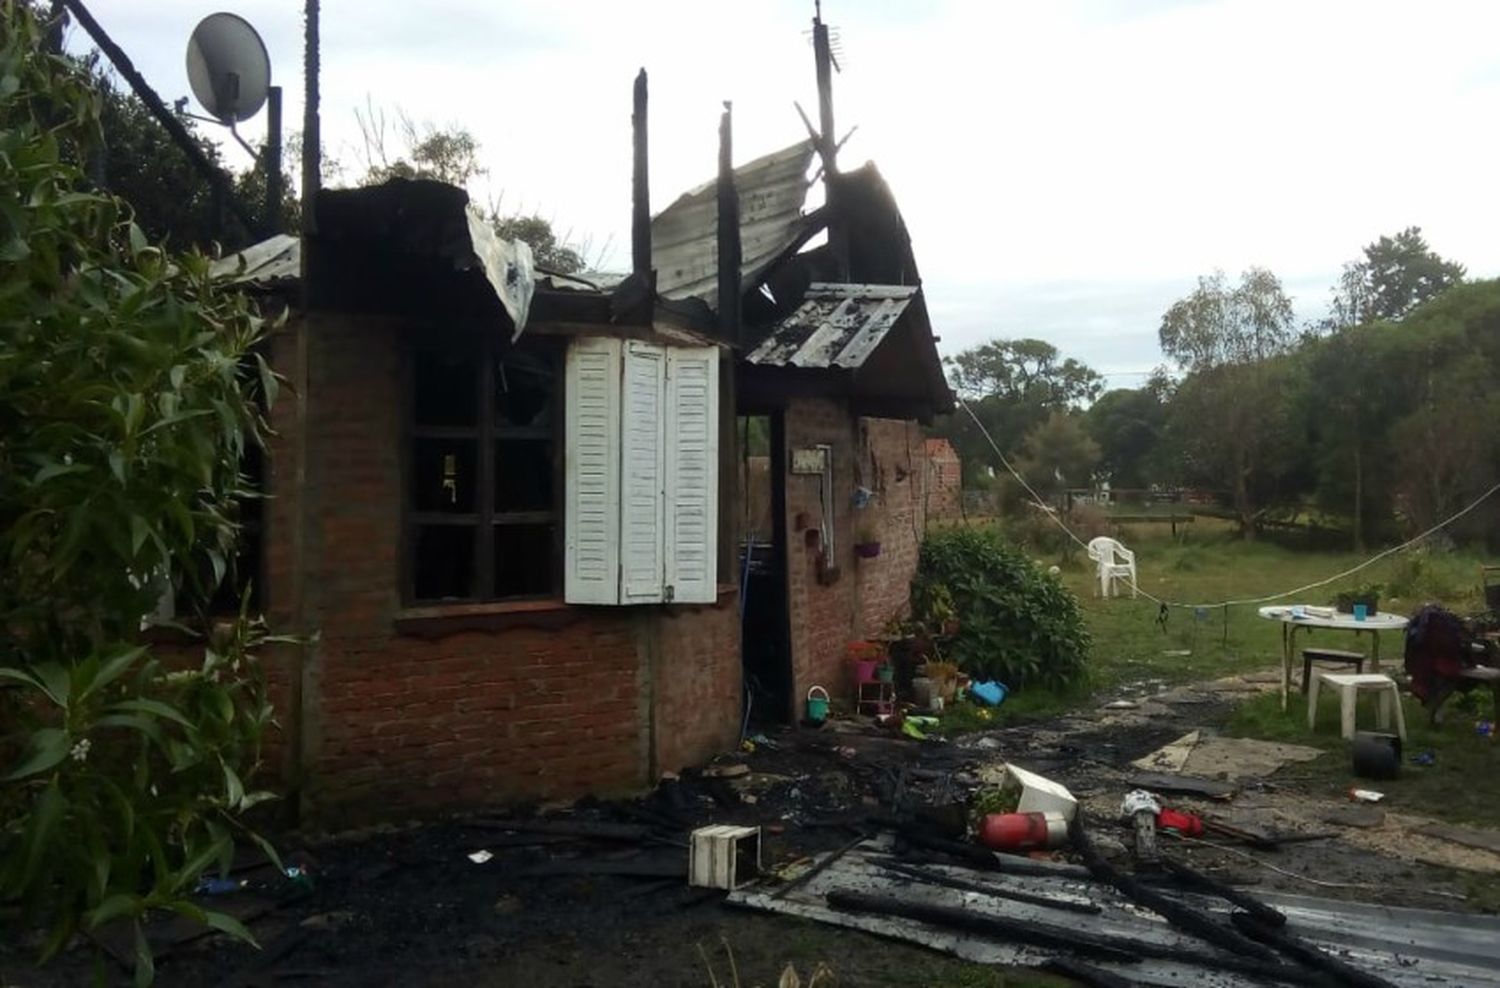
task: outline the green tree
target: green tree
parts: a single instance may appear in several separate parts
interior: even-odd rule
[[[1018,451],[1027,433],[1046,420],[1053,412],[1074,409],[1098,396],[1103,381],[1095,371],[1074,358],[1063,358],[1053,345],[1037,339],[998,339],[947,358],[951,383],[1007,457]],[[952,442],[973,481],[985,465],[1000,467],[988,442],[966,412],[960,409],[941,422],[936,431]]]
[[[257,399],[272,400],[275,378],[252,356],[262,328],[242,296],[220,289],[201,254],[169,256],[149,240],[122,201],[93,189],[76,163],[99,138],[100,96],[73,64],[41,45],[43,28],[29,6],[0,2],[0,296],[0,651],[0,814],[0,914],[49,928],[43,958],[65,948],[76,931],[122,919],[135,925],[137,982],[150,981],[154,966],[140,923],[150,909],[168,909],[247,939],[249,935],[232,917],[202,910],[188,898],[203,871],[228,867],[237,837],[252,838],[240,815],[266,795],[254,791],[261,736],[271,717],[252,650],[263,638],[262,626],[243,612],[213,629],[200,662],[170,671],[138,641],[142,618],[174,579],[202,598],[214,589],[195,574],[221,579],[238,533],[232,505],[242,493],[241,455],[264,431]]]
[[[492,209],[488,217],[496,232],[502,239],[523,241],[531,247],[536,264],[541,268],[565,274],[575,273],[584,269],[585,262],[580,249],[571,246],[559,239],[550,222],[539,215],[512,214],[506,216]]]
[[[1084,423],[1100,449],[1100,467],[1106,472],[1113,487],[1127,489],[1144,489],[1158,479],[1155,462],[1169,411],[1170,385],[1163,376],[1138,389],[1116,389],[1104,393],[1088,409]]]
[[[480,159],[481,146],[471,132],[457,124],[441,129],[430,123],[418,124],[399,111],[394,122],[388,120],[384,112],[371,106],[355,114],[363,136],[365,169],[357,184],[374,186],[396,178],[434,180],[467,189],[473,180],[488,173]],[[536,264],[541,268],[565,274],[581,271],[585,266],[582,251],[559,238],[550,221],[537,214],[505,213],[493,202],[485,215],[500,238],[525,242],[531,247]]]
[[[1172,305],[1163,318],[1159,334],[1162,350],[1188,372],[1174,398],[1170,428],[1184,473],[1199,482],[1228,489],[1243,537],[1252,539],[1264,516],[1296,493],[1289,481],[1298,473],[1293,462],[1302,434],[1295,426],[1294,404],[1289,400],[1295,385],[1290,362],[1282,359],[1294,342],[1292,306],[1278,279],[1266,269],[1250,268],[1234,286],[1221,271],[1200,279],[1196,291]]]
[[[466,189],[472,180],[487,173],[479,158],[480,144],[470,131],[457,125],[442,130],[430,123],[419,124],[399,110],[394,121],[389,120],[383,110],[368,105],[363,113],[356,108],[355,115],[363,138],[365,170],[358,184],[365,185],[381,184],[393,178],[435,180]]]
[[[1462,284],[1416,308],[1388,334],[1391,342],[1380,370],[1398,384],[1390,415],[1394,421],[1385,444],[1393,460],[1393,486],[1398,517],[1412,535],[1449,517],[1500,480],[1500,445],[1494,423],[1500,420],[1500,399],[1493,384],[1500,369],[1500,279]],[[1492,500],[1448,532],[1455,537],[1482,537],[1493,546],[1500,545],[1500,504]]]
[[[1088,486],[1100,459],[1100,447],[1088,434],[1081,415],[1060,411],[1054,411],[1026,435],[1017,458],[1017,468],[1033,489],[1045,497],[1054,495],[1066,489]]]
[[[1464,266],[1443,258],[1430,248],[1418,227],[1411,226],[1392,236],[1383,236],[1363,249],[1363,259],[1347,264],[1335,290],[1328,322],[1335,328],[1349,326],[1379,319],[1395,321],[1403,318],[1419,305],[1463,281],[1466,273]]]
[[[1316,450],[1317,490],[1322,507],[1351,518],[1354,548],[1362,550],[1370,533],[1389,528],[1392,517],[1391,472],[1388,429],[1403,407],[1401,364],[1391,346],[1394,334],[1389,324],[1378,323],[1349,327],[1306,344],[1298,356],[1307,368],[1308,380],[1316,384],[1305,391],[1308,432]]]

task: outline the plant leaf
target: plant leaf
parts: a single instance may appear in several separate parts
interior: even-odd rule
[[[221,931],[255,947],[259,949],[259,944],[247,928],[237,919],[227,914],[214,911],[204,911],[204,919],[207,925],[214,929]]]
[[[104,688],[124,674],[140,655],[145,652],[145,647],[136,647],[123,651],[106,661],[92,681],[80,694],[80,698],[86,697]]]
[[[139,915],[144,901],[139,896],[126,893],[115,893],[108,897],[96,907],[85,914],[85,924],[87,929],[92,930],[114,919],[128,915]]]
[[[224,775],[227,801],[231,808],[239,808],[245,799],[245,792],[243,784],[238,775],[228,763],[221,760],[221,765]]]
[[[161,701],[147,698],[135,698],[122,701],[113,705],[109,708],[111,712],[134,712],[145,713],[173,721],[185,727],[192,728],[192,723],[179,711],[173,707]]]
[[[71,746],[71,738],[66,730],[55,728],[43,728],[32,734],[25,754],[18,765],[2,778],[7,782],[50,770],[66,758]]]
[[[154,980],[154,958],[140,919],[134,921],[135,945],[135,952],[134,981],[137,988],[148,988]]]

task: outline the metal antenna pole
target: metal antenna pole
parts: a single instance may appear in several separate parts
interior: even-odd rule
[[[264,220],[264,234],[269,237],[281,232],[281,210],[283,194],[282,157],[283,144],[282,105],[282,89],[278,86],[270,86],[267,95],[267,135],[262,161],[266,177]]]

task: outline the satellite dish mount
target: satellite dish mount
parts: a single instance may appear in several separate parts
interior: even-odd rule
[[[202,19],[190,37],[186,54],[186,70],[193,95],[210,116],[190,116],[225,126],[246,151],[266,168],[267,183],[264,224],[267,235],[277,232],[277,215],[282,194],[281,160],[282,156],[281,87],[271,85],[271,66],[268,52],[259,34],[247,21],[233,13],[219,12]],[[239,134],[236,125],[254,117],[264,105],[267,110],[267,133],[264,153],[258,153]]]

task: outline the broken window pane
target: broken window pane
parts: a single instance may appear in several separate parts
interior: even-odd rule
[[[556,387],[554,366],[547,357],[511,352],[496,362],[493,378],[495,424],[500,428],[540,428],[550,424],[553,393]]]
[[[554,591],[554,527],[553,523],[520,525],[502,524],[493,527],[495,593],[497,597],[544,596]]]
[[[494,511],[499,512],[532,511],[549,511],[553,509],[554,476],[550,440],[499,440],[495,446],[495,490]]]
[[[463,349],[438,351],[419,350],[414,356],[413,367],[414,400],[413,405],[413,423],[419,427],[474,427],[478,424],[477,406],[479,364],[475,353]]]
[[[466,599],[474,596],[474,543],[476,528],[466,525],[423,525],[417,527],[414,540],[414,597],[421,600]]]
[[[426,439],[413,439],[411,464],[412,506],[418,512],[469,514],[476,511],[476,492],[478,481],[477,442],[467,440]]]

